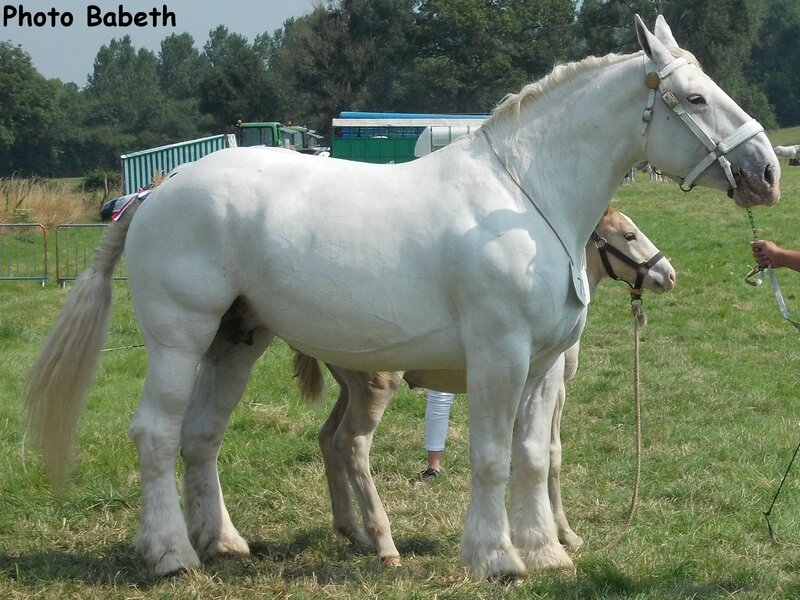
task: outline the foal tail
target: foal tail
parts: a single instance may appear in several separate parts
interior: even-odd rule
[[[320,405],[324,397],[325,391],[325,380],[318,361],[314,358],[295,350],[293,361],[294,377],[297,378],[301,396],[308,403],[314,406]]]
[[[39,356],[28,375],[25,387],[25,402],[27,413],[27,436],[40,445],[45,471],[55,489],[63,489],[66,471],[74,455],[74,441],[79,420],[98,362],[99,354],[105,343],[110,325],[112,278],[113,270],[123,251],[128,228],[140,202],[134,202],[117,222],[110,226],[95,250],[92,265],[79,276]]]

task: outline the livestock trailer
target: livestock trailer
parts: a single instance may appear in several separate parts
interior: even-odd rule
[[[407,162],[434,151],[461,136],[476,130],[487,119],[489,115],[470,114],[384,113],[343,111],[332,122],[333,129],[331,155],[338,158],[374,163],[398,163]]]

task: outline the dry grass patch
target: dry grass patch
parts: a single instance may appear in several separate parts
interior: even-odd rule
[[[67,182],[25,178],[13,176],[0,179],[0,222],[34,222],[42,224],[49,230],[63,223],[95,222],[98,218],[100,198],[76,189],[74,185]]]

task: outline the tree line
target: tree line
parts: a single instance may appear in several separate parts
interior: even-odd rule
[[[706,71],[748,111],[768,128],[800,124],[800,5],[796,0],[467,0],[329,0],[304,17],[287,20],[277,31],[260,34],[252,41],[220,24],[200,49],[190,34],[173,34],[162,40],[159,52],[136,48],[128,35],[99,48],[85,88],[39,75],[23,48],[0,41],[0,177],[18,173],[52,177],[84,174],[96,169],[117,170],[120,153],[229,131],[234,119],[295,122],[329,135],[331,119],[343,110],[487,113],[507,94],[548,73],[556,63],[593,55],[637,50],[632,16],[638,12],[651,26],[657,14],[664,14],[682,46],[693,51]]]

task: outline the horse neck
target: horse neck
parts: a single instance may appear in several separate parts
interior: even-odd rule
[[[577,66],[572,76],[551,85],[545,83],[541,92],[521,103],[519,117],[509,114],[488,123],[488,132],[500,158],[510,173],[515,173],[526,194],[535,200],[574,258],[579,257],[592,231],[610,202],[626,171],[635,161],[644,159],[644,147],[641,135],[642,114],[648,97],[641,54],[589,60]]]
[[[590,240],[585,246],[586,258],[585,262],[588,282],[589,292],[593,295],[600,281],[606,277],[610,277],[602,263],[599,252],[595,246],[593,241]]]

